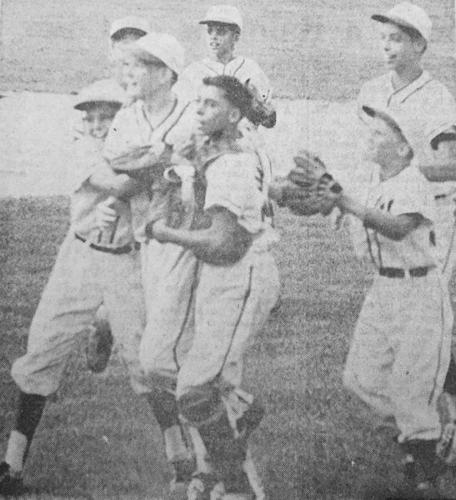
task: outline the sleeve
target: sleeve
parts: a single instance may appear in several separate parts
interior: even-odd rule
[[[82,138],[74,143],[75,148],[73,158],[73,164],[71,168],[67,169],[68,175],[67,179],[69,187],[72,193],[78,191],[82,186],[91,176],[99,163],[105,163],[98,149],[91,145],[88,141],[83,138]]]
[[[455,100],[448,90],[444,85],[439,84],[431,95],[432,97],[428,100],[427,113],[427,120],[425,132],[427,139],[430,144],[439,134],[451,130],[456,126],[456,104]]]
[[[401,181],[395,183],[390,192],[388,192],[391,205],[391,214],[395,215],[412,214],[419,214],[424,218],[432,222],[435,220],[434,205],[434,199],[430,190],[429,184],[415,167],[411,166],[406,175],[401,176]]]
[[[247,63],[249,66],[250,79],[250,83],[257,89],[259,93],[263,98],[264,102],[269,103],[272,101],[272,88],[269,79],[259,65],[255,61],[248,59]]]
[[[249,214],[255,213],[255,203],[258,198],[259,191],[256,187],[253,166],[253,159],[250,159],[250,155],[224,155],[212,163],[208,168],[206,172],[207,187],[205,201],[205,209],[217,206],[226,208],[238,218],[238,222],[249,232],[256,233],[258,230],[255,223],[255,219]]]
[[[133,118],[135,103],[131,106],[126,108],[122,108],[116,115],[113,121],[105,141],[103,156],[109,161],[110,161],[123,155],[142,145],[139,144],[139,132],[137,129],[135,121]]]

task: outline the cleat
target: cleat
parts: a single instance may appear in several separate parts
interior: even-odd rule
[[[187,489],[187,500],[222,500],[224,497],[224,489],[222,485],[214,474],[202,473],[195,473]]]
[[[176,492],[176,491],[185,489],[192,479],[196,467],[195,460],[191,458],[173,461],[171,464],[173,470],[174,476],[170,484],[170,488],[171,492]]]
[[[0,462],[0,496],[6,497],[13,496],[17,496],[24,492],[24,488],[23,484],[22,479],[19,473],[14,473],[6,462]]]

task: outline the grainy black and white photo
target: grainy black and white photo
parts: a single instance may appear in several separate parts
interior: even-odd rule
[[[451,0],[261,0],[130,0],[0,0],[0,499],[265,500],[456,498],[456,122],[456,73],[455,2]]]

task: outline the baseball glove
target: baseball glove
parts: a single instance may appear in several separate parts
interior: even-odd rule
[[[112,352],[113,342],[113,338],[110,326],[107,320],[103,319],[98,319],[93,326],[95,327],[90,331],[86,347],[86,362],[88,369],[94,373],[100,373],[105,370],[109,361]]]
[[[287,179],[289,182],[301,189],[301,193],[297,190],[290,186],[284,190],[284,197],[283,204],[288,207],[291,211],[297,215],[313,215],[319,213],[327,216],[333,209],[337,199],[334,195],[342,193],[342,187],[333,178],[327,170],[326,166],[318,156],[306,150],[300,150],[294,158],[295,166],[288,174]]]
[[[456,397],[444,392],[440,396],[438,402],[438,408],[441,424],[442,431],[441,436],[436,446],[436,454],[447,466],[456,466],[456,444],[455,440],[456,426]]]

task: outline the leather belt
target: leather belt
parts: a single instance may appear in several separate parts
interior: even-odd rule
[[[385,267],[381,267],[379,271],[380,276],[391,278],[404,278],[407,274],[411,277],[425,277],[432,268],[430,267],[420,267],[412,268],[407,270],[399,268]]]
[[[127,254],[135,250],[139,250],[140,246],[140,242],[135,242],[132,244],[127,244],[120,247],[105,247],[97,245],[93,243],[89,243],[89,247],[95,250],[106,253],[117,255]],[[87,240],[76,233],[74,235],[76,239],[86,244]]]

